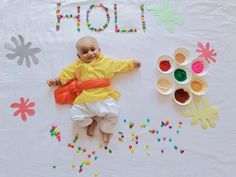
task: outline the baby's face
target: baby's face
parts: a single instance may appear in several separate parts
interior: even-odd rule
[[[77,46],[78,56],[83,62],[88,63],[89,63],[99,58],[100,53],[100,49],[96,40],[90,39],[84,39],[79,41]]]

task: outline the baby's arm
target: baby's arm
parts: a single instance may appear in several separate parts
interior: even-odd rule
[[[60,80],[57,78],[53,79],[47,80],[47,83],[49,87],[52,87],[61,85]]]
[[[142,65],[141,64],[139,61],[135,60],[112,60],[111,58],[110,63],[111,61],[110,65],[111,64],[109,68],[110,68],[112,72],[116,73],[123,72],[129,72],[136,68],[138,68]]]
[[[133,60],[134,66],[134,68],[140,68],[141,66],[141,62],[140,62],[137,60]]]
[[[71,64],[67,67],[62,70],[59,75],[58,78],[52,79],[47,80],[47,83],[49,87],[52,87],[66,84],[67,83],[75,78],[75,69],[76,71],[78,61],[76,60],[75,62]]]

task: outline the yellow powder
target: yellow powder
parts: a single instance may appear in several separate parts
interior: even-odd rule
[[[166,79],[162,79],[158,81],[158,85],[159,89],[163,92],[167,92],[170,88],[171,85],[169,80]]]
[[[191,87],[193,91],[198,92],[203,90],[203,84],[201,82],[197,81],[193,81],[192,83],[191,81]]]
[[[175,55],[176,62],[180,64],[184,62],[185,60],[185,56],[183,54],[179,53]]]

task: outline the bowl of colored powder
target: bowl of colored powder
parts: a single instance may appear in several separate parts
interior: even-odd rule
[[[189,53],[188,49],[184,48],[177,48],[174,52],[174,58],[176,63],[180,65],[185,65],[189,64],[190,60],[190,51]]]
[[[159,92],[160,93],[164,95],[168,95],[172,93],[175,87],[175,86],[174,82],[172,78],[168,76],[164,76],[160,77],[157,81],[157,89]]]
[[[192,75],[188,68],[182,67],[178,67],[174,70],[173,75],[173,77],[175,81],[179,84],[185,84],[189,83],[189,82],[191,79]]]
[[[177,88],[176,88],[173,94],[173,98],[175,102],[176,103],[180,105],[185,105],[189,104],[192,100],[192,94],[189,88],[187,87],[179,87]]]
[[[196,77],[196,76],[192,78],[190,82],[190,89],[193,94],[200,96],[205,94],[208,90],[208,86],[207,82],[204,78],[200,77]]]
[[[200,58],[196,58],[198,59],[193,60],[191,64],[191,67],[192,73],[198,76],[203,76],[207,74],[208,72],[208,63],[204,60]]]
[[[157,61],[158,70],[162,73],[167,74],[171,73],[174,69],[175,68],[175,64],[174,60],[171,56],[165,55],[163,55],[159,57]]]

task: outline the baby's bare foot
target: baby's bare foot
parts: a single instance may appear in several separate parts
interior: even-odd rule
[[[104,144],[107,145],[108,144],[110,140],[110,136],[111,134],[103,132],[101,132],[103,137]]]
[[[94,119],[93,121],[87,128],[87,135],[89,136],[93,136],[95,131],[96,125],[97,127],[97,123]]]

